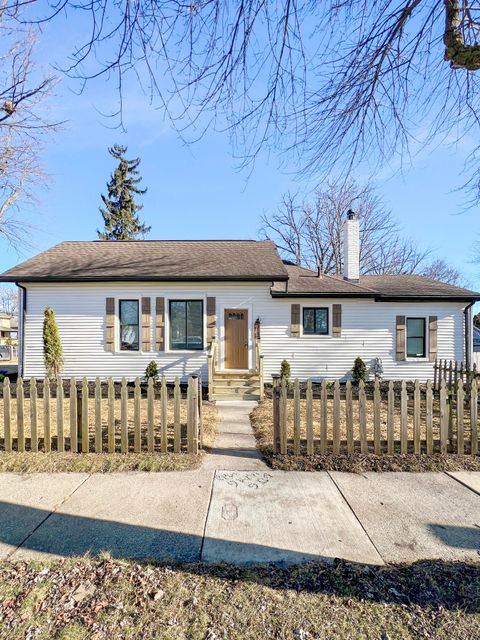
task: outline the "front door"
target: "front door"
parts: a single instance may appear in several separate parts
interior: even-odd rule
[[[224,320],[225,332],[225,369],[248,369],[248,309],[225,309],[225,316]]]

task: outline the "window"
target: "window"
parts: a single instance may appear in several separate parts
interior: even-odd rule
[[[169,305],[170,331],[170,349],[175,350],[203,350],[203,301],[199,300],[170,300]]]
[[[307,335],[328,335],[328,308],[324,308],[310,307],[311,308],[303,307],[303,333]]]
[[[120,333],[120,350],[125,351],[139,351],[139,304],[138,300],[119,300],[119,307]]]
[[[425,318],[407,318],[406,322],[407,324],[406,328],[407,342],[407,357],[426,357],[426,342],[425,338],[426,332],[426,323]]]

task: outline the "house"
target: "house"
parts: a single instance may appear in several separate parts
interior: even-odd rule
[[[322,275],[298,266],[284,264],[272,241],[188,241],[64,242],[1,274],[0,281],[17,283],[21,293],[21,345],[20,366],[23,377],[44,377],[42,330],[43,314],[46,304],[54,309],[64,350],[63,376],[133,378],[143,375],[148,362],[155,360],[168,381],[200,372],[204,382],[209,378],[214,397],[254,398],[259,395],[262,379],[269,382],[285,358],[290,363],[293,378],[342,379],[348,376],[356,356],[361,356],[370,368],[376,358],[382,359],[384,379],[425,379],[433,377],[433,363],[437,357],[470,362],[472,355],[471,305],[480,298],[478,293],[418,276],[359,276],[359,226],[355,215],[351,214],[345,227],[345,276]]]
[[[18,326],[17,319],[9,314],[5,313],[0,313],[0,360],[15,360],[18,343]]]

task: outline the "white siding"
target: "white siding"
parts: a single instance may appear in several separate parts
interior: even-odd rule
[[[168,380],[198,372],[207,377],[207,352],[152,351],[144,353],[122,352],[109,353],[105,349],[105,297],[126,298],[152,296],[152,348],[154,336],[155,297],[164,295],[168,311],[168,298],[216,296],[219,341],[223,341],[223,311],[228,307],[248,308],[251,334],[254,320],[260,317],[266,379],[279,370],[281,361],[285,358],[291,363],[292,376],[304,379],[308,377],[333,379],[344,377],[352,367],[354,358],[359,355],[370,365],[373,358],[379,357],[383,360],[385,378],[425,380],[433,374],[433,365],[426,360],[395,362],[395,321],[397,315],[438,316],[438,358],[464,360],[463,304],[447,302],[427,303],[380,303],[366,300],[272,299],[269,292],[270,284],[206,283],[181,284],[177,283],[98,283],[70,285],[64,284],[28,284],[25,336],[25,377],[43,377],[42,333],[43,313],[46,304],[55,310],[63,346],[65,361],[63,376],[108,376],[133,378],[143,374],[149,361],[155,359]],[[290,337],[291,302],[307,306],[328,306],[330,310],[333,303],[342,303],[342,337],[312,336]],[[166,345],[168,350],[168,317],[166,325]]]

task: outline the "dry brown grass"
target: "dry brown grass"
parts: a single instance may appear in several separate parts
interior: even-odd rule
[[[70,446],[70,413],[69,400],[65,399],[63,415],[66,453],[31,453],[31,437],[30,399],[24,399],[24,423],[27,453],[5,453],[4,444],[3,400],[0,398],[0,471],[80,471],[91,472],[141,470],[149,471],[180,470],[193,468],[199,465],[201,457],[185,453],[186,432],[187,400],[181,400],[182,454],[173,454],[173,402],[169,399],[167,432],[169,453],[160,455],[158,451],[160,446],[159,401],[155,401],[155,426],[154,431],[156,454],[146,454],[147,432],[147,403],[145,398],[141,402],[141,439],[143,452],[139,454],[133,454],[133,419],[134,403],[133,399],[128,399],[128,410],[129,454],[119,454],[121,437],[120,422],[120,400],[115,400],[115,440],[117,453],[106,453],[107,443],[107,400],[102,400],[102,439],[103,453],[76,454],[68,453]],[[218,415],[214,403],[202,402],[203,445],[206,450],[213,445],[216,433]],[[43,399],[37,400],[37,430],[40,452],[43,448],[44,428]],[[88,407],[89,421],[89,450],[94,451],[95,408],[93,399],[89,399]],[[17,437],[18,433],[16,400],[12,398],[11,404],[13,449],[17,449]],[[56,401],[52,400],[50,406],[51,419],[52,449],[56,449]]]
[[[426,561],[410,565],[369,567],[342,562],[327,565],[319,563],[285,569],[267,568],[241,568],[199,564],[168,567],[117,561],[82,558],[62,561],[5,563],[0,565],[0,637],[10,640],[33,638],[67,640],[267,640],[344,640],[386,639],[472,640],[477,637],[480,624],[480,566],[475,564]]]
[[[267,399],[251,412],[251,420],[258,445],[266,459],[273,468],[291,470],[339,470],[357,472],[372,470],[377,471],[427,471],[465,469],[472,470],[480,470],[480,458],[466,455],[428,455],[399,454],[400,421],[397,410],[395,417],[395,455],[373,456],[373,409],[371,401],[367,401],[366,419],[369,454],[360,454],[359,437],[358,403],[354,400],[353,415],[355,452],[352,456],[346,454],[345,403],[341,401],[341,455],[319,455],[320,415],[319,400],[314,400],[313,420],[315,453],[311,456],[306,456],[306,400],[301,400],[301,456],[293,456],[293,400],[287,399],[287,421],[288,455],[273,454],[273,403],[271,399]],[[387,405],[384,400],[381,409],[381,436],[385,452],[386,448],[387,427],[386,420]],[[327,410],[327,439],[332,440],[333,400],[329,398]],[[433,435],[435,443],[439,437],[439,417],[438,406],[434,406]],[[409,402],[408,421],[408,435],[410,441],[413,437],[413,404]],[[422,450],[424,453],[426,435],[424,410],[421,414],[421,432]],[[465,439],[470,438],[470,426],[466,420],[465,431]]]

